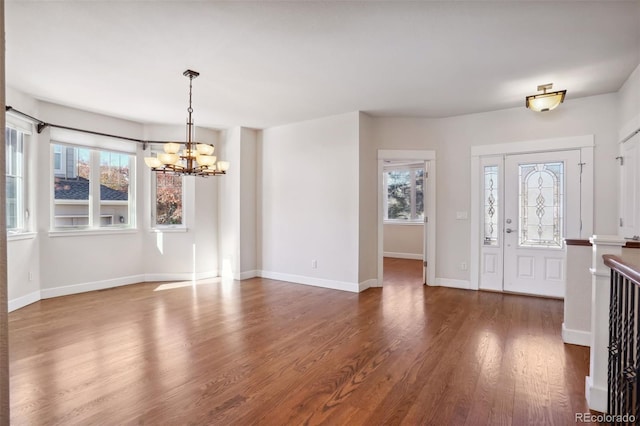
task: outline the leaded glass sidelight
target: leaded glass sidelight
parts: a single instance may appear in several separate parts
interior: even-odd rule
[[[499,199],[498,194],[498,166],[484,166],[484,236],[483,245],[498,246],[498,203]]]
[[[564,162],[549,162],[551,163],[519,164],[519,192],[520,218],[519,245],[532,247],[562,247],[563,213]]]

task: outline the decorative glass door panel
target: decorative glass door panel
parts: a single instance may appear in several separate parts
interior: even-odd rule
[[[528,247],[563,248],[563,200],[564,162],[552,162],[547,163],[519,164],[519,194],[518,198],[520,207],[519,212],[519,247]]]

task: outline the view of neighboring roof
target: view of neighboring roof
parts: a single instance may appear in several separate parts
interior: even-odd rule
[[[89,200],[89,179],[78,177],[80,178],[66,179],[56,178],[55,187],[55,200]],[[100,187],[100,200],[119,201],[128,201],[128,192],[113,189],[101,184]]]

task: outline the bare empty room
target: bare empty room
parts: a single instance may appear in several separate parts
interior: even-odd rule
[[[3,2],[5,139],[4,197],[6,239],[0,245],[0,424],[24,425],[417,424],[423,425],[564,424],[611,421],[632,424],[640,411],[638,306],[640,282],[640,148],[640,1],[139,1],[10,1]]]

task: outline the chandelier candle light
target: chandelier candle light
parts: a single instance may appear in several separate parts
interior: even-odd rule
[[[229,167],[229,162],[225,161],[216,161],[217,157],[213,155],[215,149],[213,145],[192,141],[194,132],[194,127],[192,119],[193,108],[192,107],[192,83],[193,79],[200,75],[197,71],[187,70],[182,74],[189,78],[189,100],[186,143],[178,142],[168,142],[163,145],[164,153],[158,153],[156,157],[145,157],[144,160],[146,165],[153,171],[178,175],[211,176],[225,174]],[[180,155],[181,144],[185,144],[185,148]]]

